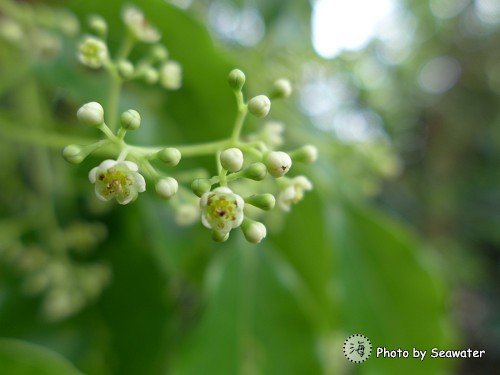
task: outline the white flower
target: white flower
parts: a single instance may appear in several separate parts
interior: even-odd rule
[[[106,61],[108,57],[108,50],[106,44],[101,40],[97,38],[93,37],[86,37],[80,45],[79,47],[78,58],[81,63],[91,68],[97,69],[101,67]]]
[[[175,219],[176,223],[182,226],[186,226],[192,224],[198,220],[200,214],[200,210],[198,206],[190,204],[180,204],[176,209],[175,215]]]
[[[280,146],[284,143],[283,134],[284,130],[284,126],[281,122],[271,121],[265,124],[260,132],[260,137],[270,148],[274,148]]]
[[[176,90],[180,88],[182,84],[182,67],[178,62],[174,61],[169,61],[164,63],[160,69],[160,82],[163,87],[170,90]]]
[[[159,41],[161,37],[160,33],[155,27],[151,26],[145,17],[142,11],[137,8],[133,6],[126,6],[123,11],[122,17],[125,24],[133,36],[138,40],[147,43],[154,43]]]
[[[159,196],[165,199],[169,199],[171,198],[177,193],[178,189],[178,181],[171,177],[167,177],[159,180],[156,185],[155,188],[156,191]]]
[[[226,187],[219,187],[202,195],[200,199],[201,216],[201,220],[204,226],[210,229],[213,229],[222,234],[229,233],[234,228],[240,226],[243,220],[244,216],[243,210],[244,206],[244,200],[238,195],[232,192],[232,190]]]
[[[146,188],[146,184],[143,176],[138,173],[138,165],[130,161],[125,161],[105,160],[99,166],[92,169],[89,173],[89,178],[90,182],[95,184],[95,192],[98,198],[104,201],[108,201],[115,198],[119,204],[126,204],[131,202],[137,198],[139,192],[144,192]]]
[[[289,181],[289,185],[284,189],[280,193],[278,197],[278,203],[281,208],[285,211],[290,211],[291,205],[297,203],[303,199],[305,191],[310,191],[313,187],[311,181],[304,176],[297,176]]]

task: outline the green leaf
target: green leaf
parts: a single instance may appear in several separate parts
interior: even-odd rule
[[[0,373],[12,375],[76,375],[81,374],[71,363],[58,354],[43,347],[17,340],[11,339],[0,339]]]

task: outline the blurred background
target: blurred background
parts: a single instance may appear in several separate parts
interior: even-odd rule
[[[206,142],[228,136],[237,110],[225,78],[235,66],[247,73],[247,93],[254,95],[267,90],[275,79],[288,76],[294,84],[294,95],[287,101],[273,103],[271,118],[285,123],[288,148],[307,142],[318,146],[321,156],[315,166],[294,170],[310,176],[316,188],[287,215],[270,214],[268,238],[258,246],[247,244],[239,233],[223,244],[213,243],[200,223],[185,227],[178,226],[174,209],[148,192],[128,207],[98,203],[87,179],[88,170],[102,161],[94,157],[74,167],[59,156],[64,145],[95,138],[95,131],[78,126],[75,114],[79,105],[91,101],[105,102],[109,84],[106,74],[82,68],[76,61],[76,49],[90,14],[100,14],[109,22],[109,48],[114,52],[125,29],[119,17],[123,1],[0,1],[0,347],[0,373],[5,374],[291,374],[493,374],[500,365],[499,253],[500,245],[500,2],[496,0],[329,0],[303,1],[265,0],[147,0],[136,3],[162,32],[162,41],[184,70],[183,87],[174,93],[136,82],[125,86],[120,108],[138,108],[143,118],[142,129],[131,137],[138,145]],[[371,359],[360,365],[350,364],[341,353],[344,339],[355,332],[368,336],[374,347],[398,348],[487,350],[483,359],[455,360]],[[211,160],[199,159],[183,165],[212,168]],[[247,130],[258,129],[263,121],[250,119]],[[146,51],[138,47],[133,57]]]

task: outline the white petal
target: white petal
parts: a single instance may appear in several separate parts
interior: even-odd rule
[[[214,193],[222,193],[231,194],[233,193],[231,189],[227,187],[219,187],[213,190]]]
[[[203,225],[207,228],[212,229],[212,225],[210,224],[206,218],[205,214],[203,212],[201,216],[201,221]]]
[[[241,214],[237,216],[235,221],[233,222],[232,223],[232,228],[236,228],[240,226],[241,225],[244,218],[244,214],[243,213],[239,213]]]
[[[129,194],[130,195],[126,196],[122,194],[118,194],[116,195],[116,199],[119,204],[124,205],[129,203],[137,198],[138,194],[135,190],[131,189]]]
[[[113,197],[113,195],[105,196],[100,193],[100,188],[97,184],[95,187],[95,193],[98,199],[102,201],[108,201],[112,199]]]
[[[91,169],[88,175],[88,177],[91,183],[95,183],[96,179],[96,175],[98,170],[99,170],[99,167],[95,167]]]
[[[234,194],[234,195],[236,202],[237,205],[240,210],[242,210],[244,206],[244,201],[242,197],[236,194]]]
[[[207,192],[203,194],[200,199],[200,208],[202,208],[206,207],[208,199],[209,194],[211,194],[211,192]]]
[[[138,170],[138,165],[136,163],[129,161],[124,161],[121,163],[125,164],[128,169],[134,172],[137,172]]]
[[[116,161],[111,159],[106,159],[108,160],[105,160],[98,166],[102,169],[106,170],[112,167],[118,163]]]
[[[136,188],[138,192],[144,192],[146,189],[146,183],[144,178],[141,174],[137,173],[134,173],[134,175],[136,182]]]

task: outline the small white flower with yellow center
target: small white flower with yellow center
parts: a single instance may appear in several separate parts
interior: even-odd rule
[[[144,192],[146,188],[146,184],[143,176],[138,173],[138,167],[135,163],[128,161],[105,160],[98,166],[92,169],[89,173],[89,179],[91,183],[95,184],[95,193],[100,200],[107,201],[115,198],[119,204],[125,205],[135,200],[140,192]]]
[[[219,187],[202,195],[200,199],[201,217],[202,224],[206,227],[215,231],[221,234],[227,234],[233,229],[239,227],[244,219],[244,215],[243,211],[244,207],[244,201],[242,197],[232,192],[232,190],[227,187]]]
[[[138,40],[147,43],[154,43],[159,41],[161,37],[160,32],[156,28],[149,24],[142,11],[137,8],[133,6],[128,6],[124,8],[122,19],[132,35]]]
[[[291,208],[291,205],[297,203],[303,199],[305,191],[310,191],[313,187],[311,181],[304,176],[298,176],[289,180],[288,186],[282,190],[278,196],[278,203],[281,209],[288,212]]]
[[[81,63],[91,68],[96,69],[100,68],[105,63],[108,58],[108,50],[106,44],[101,40],[97,38],[93,37],[86,37],[83,41],[79,46],[78,58]]]

